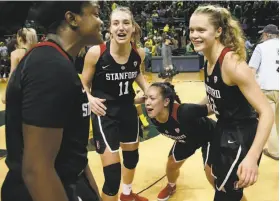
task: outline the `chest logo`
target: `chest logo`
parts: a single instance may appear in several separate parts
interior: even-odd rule
[[[206,78],[207,82],[209,82],[209,77]]]
[[[134,61],[133,65],[134,63],[134,67],[136,67],[138,63],[137,61]]]
[[[109,67],[111,65],[105,65],[107,66],[102,66],[102,69],[105,69]]]
[[[125,66],[121,66],[121,70],[125,70]]]
[[[214,83],[216,83],[218,79],[217,76],[214,76]]]
[[[178,133],[181,131],[179,130],[181,129],[177,128],[174,130]]]
[[[168,134],[169,133],[168,130],[165,130],[165,133]]]

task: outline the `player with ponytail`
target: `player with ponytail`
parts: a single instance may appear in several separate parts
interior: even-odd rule
[[[181,103],[180,99],[176,93],[173,85],[167,82],[155,82],[148,88],[145,99],[145,111],[142,110],[142,107],[138,107],[138,115],[146,111],[146,112],[151,121],[156,127],[159,132],[165,136],[174,140],[175,141],[170,151],[166,167],[166,171],[168,182],[167,186],[158,194],[158,200],[163,201],[168,200],[170,196],[174,194],[176,190],[176,181],[179,176],[180,168],[184,163],[186,159],[193,155],[197,149],[202,148],[206,177],[212,185],[213,181],[211,177],[210,167],[211,161],[208,160],[208,155],[210,148],[210,142],[213,137],[215,123],[216,122],[206,117],[211,110],[207,105],[202,105]]]
[[[212,170],[215,180],[216,191],[214,201],[240,201],[243,196],[243,188],[251,186],[257,181],[258,173],[258,166],[261,154],[272,127],[273,121],[273,114],[272,109],[257,83],[251,71],[246,62],[246,57],[244,35],[239,22],[234,19],[228,10],[219,6],[207,5],[198,7],[191,16],[189,28],[190,32],[190,38],[194,46],[195,52],[202,52],[206,59],[204,70],[206,91],[207,97],[201,104],[209,103],[218,120],[210,156],[213,159]]]

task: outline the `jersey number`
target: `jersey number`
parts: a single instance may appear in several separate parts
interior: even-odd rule
[[[215,114],[219,115],[219,111],[218,113],[217,108],[216,106],[213,98],[208,95],[208,100],[210,104],[211,109]]]
[[[128,90],[129,81],[124,82],[126,83],[121,82],[119,83],[120,91],[119,96],[121,96],[129,93]]]

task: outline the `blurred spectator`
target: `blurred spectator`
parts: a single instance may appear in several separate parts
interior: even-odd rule
[[[146,46],[148,45],[146,43],[144,48],[145,54],[145,62],[144,60],[145,64],[146,71],[150,71],[149,70],[151,66],[152,55],[150,51],[150,48]]]
[[[152,39],[152,35],[148,35],[150,36],[144,38],[144,43],[145,41],[144,46],[149,48],[150,50],[151,51],[153,43]]]
[[[188,31],[187,29],[190,17],[199,4],[219,4],[224,7],[229,9],[240,22],[244,31],[251,39],[251,44],[256,42],[257,31],[266,24],[279,24],[279,6],[278,2],[270,1],[254,1],[256,2],[242,1],[235,2],[229,1],[207,1],[203,0],[204,1],[129,1],[100,1],[101,12],[100,17],[104,23],[104,27],[108,27],[108,19],[110,14],[118,5],[130,7],[135,17],[135,21],[140,25],[143,34],[141,40],[144,45],[144,38],[148,36],[152,38],[155,42],[154,45],[157,44],[157,39],[163,32],[175,38],[178,42],[179,50],[174,52],[175,56],[177,54],[181,55],[185,54],[186,44],[186,38],[188,38]],[[36,20],[34,23],[31,14],[27,23],[28,24],[32,23],[36,27]],[[44,28],[39,26],[35,28],[39,33],[43,32]],[[35,1],[34,6],[31,10],[36,11],[36,3]],[[102,32],[105,38],[106,32],[107,31]],[[161,54],[156,51],[156,55]],[[152,45],[150,50],[152,52]],[[153,31],[157,30],[157,32]]]
[[[158,18],[159,16],[156,10],[153,10],[152,13],[152,17],[154,18]]]
[[[0,42],[0,53],[1,61],[4,57],[5,59],[8,55],[8,49],[6,45],[5,46],[4,42]]]
[[[166,33],[170,32],[169,31],[169,24],[166,24],[164,28],[163,27],[163,32]]]
[[[252,54],[252,50],[254,46],[255,45],[251,43],[251,39],[248,35],[248,37],[246,37],[245,45],[247,57],[247,61],[248,61]]]
[[[172,52],[174,49],[174,39],[173,39],[169,36],[165,36],[165,38],[162,44],[162,52],[161,54],[163,58],[163,68],[166,70],[171,70],[173,69],[172,58]]]
[[[186,50],[186,55],[190,55],[195,53],[193,46],[193,45],[190,40],[187,41]]]
[[[11,53],[11,63],[10,74],[15,70],[20,61],[24,56],[28,50],[32,48],[34,45],[38,43],[38,40],[36,30],[32,28],[23,28],[19,29],[16,36],[17,40],[17,46],[16,44],[17,49],[16,49],[12,52]],[[2,97],[2,101],[5,105],[6,100],[5,99],[5,95],[3,95]],[[4,94],[6,94],[5,91]]]
[[[111,8],[112,11],[116,9],[118,5],[116,2],[113,2]]]
[[[261,88],[266,96],[272,107],[275,112],[275,124],[272,129],[271,133],[267,142],[267,147],[264,151],[264,154],[276,160],[279,160],[279,98],[279,32],[277,26],[269,24],[261,31],[258,33],[262,33],[262,43],[257,45],[250,60],[249,65],[253,70],[256,75],[257,80]]]
[[[156,56],[161,56],[162,48],[162,38],[161,37],[157,39],[156,44]]]
[[[236,18],[238,20],[240,20],[242,16],[242,10],[241,6],[237,4],[235,7],[233,14]]]

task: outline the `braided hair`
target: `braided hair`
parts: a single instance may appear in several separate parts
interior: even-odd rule
[[[156,82],[151,85],[152,86],[157,87],[161,89],[160,92],[162,96],[164,99],[167,98],[170,100],[169,106],[169,110],[170,114],[172,113],[173,105],[174,101],[175,101],[180,104],[181,104],[181,101],[179,97],[176,93],[174,87],[175,86],[168,82]]]

